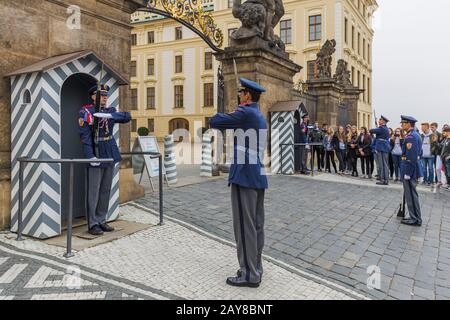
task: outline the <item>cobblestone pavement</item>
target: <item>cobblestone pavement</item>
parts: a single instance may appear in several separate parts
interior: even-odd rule
[[[266,196],[266,241],[265,254],[309,272],[367,294],[376,299],[450,299],[450,197],[448,193],[434,194],[424,189],[420,192],[423,218],[423,227],[417,228],[401,225],[396,215],[401,197],[401,186],[383,187],[373,186],[373,182],[367,183],[343,178],[346,183],[326,181],[323,176],[319,179],[279,176],[270,177],[270,188]],[[185,221],[225,239],[233,241],[229,190],[224,179],[165,191],[165,211],[167,215]],[[367,289],[367,268],[373,264],[381,269],[381,286],[379,290]],[[157,208],[157,196],[152,195],[136,202],[150,208]]]
[[[237,269],[236,249],[227,242],[176,222],[168,221],[162,226],[155,226],[158,221],[158,216],[127,204],[121,208],[121,219],[149,224],[149,228],[119,240],[77,252],[70,260],[60,259],[65,249],[47,245],[41,242],[29,239],[23,242],[16,242],[11,234],[0,234],[0,299],[226,299],[264,300],[291,299],[364,299],[365,297],[355,292],[328,282],[276,261],[266,261],[264,278],[261,286],[257,289],[231,287],[225,284],[226,277],[234,274]],[[67,287],[75,281],[66,269],[70,266],[78,268],[83,280],[78,290]]]

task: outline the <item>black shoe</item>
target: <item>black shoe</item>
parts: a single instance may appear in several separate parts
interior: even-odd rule
[[[380,181],[375,184],[377,185],[385,185],[385,182]]]
[[[240,287],[244,287],[257,288],[260,286],[260,282],[256,283],[249,282],[244,279],[241,277],[229,277],[226,281],[227,284],[231,286]]]
[[[400,222],[403,224],[411,226],[415,226],[419,227],[423,224],[421,222],[410,219],[404,219]]]
[[[101,224],[100,227],[102,231],[107,232],[113,232],[115,229],[107,224],[105,223],[103,224]]]
[[[93,227],[87,232],[90,234],[95,236],[99,236],[104,234],[104,233],[100,226],[98,225],[97,225]]]

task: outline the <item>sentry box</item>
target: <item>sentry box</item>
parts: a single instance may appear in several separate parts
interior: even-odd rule
[[[17,233],[18,225],[19,191],[19,165],[17,158],[26,156],[30,158],[75,159],[84,158],[83,151],[78,131],[78,114],[81,107],[92,102],[87,92],[102,77],[101,82],[111,86],[109,104],[119,109],[119,86],[129,84],[123,76],[101,60],[95,52],[87,50],[52,57],[8,74],[11,85],[11,202],[11,230]],[[40,239],[45,239],[60,235],[69,205],[68,166],[57,164],[31,164],[26,164],[23,174],[23,234]],[[86,165],[76,165],[74,179],[74,201],[73,214],[74,218],[81,218],[86,216],[85,202],[86,198]],[[108,221],[116,220],[119,213],[119,168],[116,164],[109,207]],[[119,140],[118,126],[114,132],[115,139]]]

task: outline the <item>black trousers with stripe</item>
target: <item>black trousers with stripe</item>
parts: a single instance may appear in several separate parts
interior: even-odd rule
[[[239,185],[231,184],[231,198],[232,204],[234,232],[237,246],[237,255],[242,276],[249,282],[256,283],[260,282],[263,271],[262,262],[262,253],[264,245],[264,201],[265,189],[257,189],[245,188]]]

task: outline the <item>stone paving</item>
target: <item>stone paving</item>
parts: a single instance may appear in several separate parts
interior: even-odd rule
[[[270,300],[289,299],[364,299],[365,297],[353,291],[308,274],[273,259],[266,259],[264,279],[260,287],[256,289],[231,287],[225,284],[226,277],[234,274],[237,269],[236,250],[230,243],[199,231],[195,227],[169,220],[162,226],[156,226],[158,219],[156,215],[132,205],[121,206],[121,219],[149,224],[148,229],[106,244],[76,252],[74,257],[68,260],[61,258],[65,249],[52,246],[30,239],[17,243],[11,233],[0,234],[0,299],[180,299]],[[74,280],[67,268],[76,268],[81,276],[82,281],[75,290],[68,287]]]
[[[423,219],[423,227],[417,228],[401,225],[396,215],[401,197],[401,186],[379,187],[370,182],[339,177],[343,182],[327,181],[327,174],[315,178],[276,176],[270,178],[270,188],[266,196],[266,241],[265,254],[303,270],[320,276],[378,299],[450,299],[450,197],[448,193],[435,194],[421,187],[420,191]],[[227,240],[233,241],[229,190],[224,179],[165,191],[165,211],[167,215],[187,222]],[[375,265],[381,269],[381,285],[378,291],[367,288],[368,267]],[[157,209],[157,195],[151,195],[136,202],[146,207]]]

